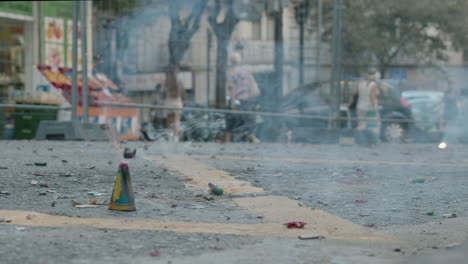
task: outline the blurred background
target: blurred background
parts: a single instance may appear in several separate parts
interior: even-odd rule
[[[156,140],[158,128],[165,129],[164,123],[154,121],[164,113],[149,107],[122,108],[99,105],[99,102],[156,105],[168,73],[177,68],[177,78],[183,85],[185,92],[183,103],[185,107],[227,109],[226,75],[230,67],[229,58],[234,52],[241,55],[241,66],[253,75],[261,93],[256,99],[256,111],[283,115],[257,115],[255,129],[257,135],[262,141],[335,142],[343,137],[343,130],[356,128],[356,115],[349,106],[353,93],[365,78],[369,67],[379,72],[379,110],[381,121],[379,136],[382,140],[399,142],[440,141],[446,133],[448,110],[444,103],[447,94],[454,94],[458,121],[465,111],[463,99],[468,89],[467,46],[468,28],[467,21],[468,2],[461,0],[440,1],[432,0],[403,1],[349,0],[105,0],[99,1],[75,1],[78,19],[77,34],[73,34],[73,1],[5,1],[0,3],[0,104],[0,137],[6,139],[32,139],[41,120],[70,120],[70,110],[16,108],[11,104],[56,105],[70,108],[73,65],[73,40],[77,45],[78,91],[82,95],[82,55],[85,54],[90,103],[88,123],[113,123],[123,139]],[[182,112],[182,140],[213,141],[222,138],[225,114],[214,111],[198,113],[192,109]],[[82,101],[78,100],[78,119],[82,120]]]

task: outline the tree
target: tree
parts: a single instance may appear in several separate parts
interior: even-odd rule
[[[130,15],[135,10],[139,7],[137,0],[108,0],[106,1],[94,1],[92,2],[94,10],[95,10],[94,23],[98,25],[98,34],[102,34],[107,40],[97,44],[97,50],[96,63],[95,65],[98,70],[104,72],[112,79],[118,83],[118,65],[121,65],[122,57],[122,52],[115,52],[125,49],[128,45],[128,34],[129,28],[122,26],[123,17]],[[112,47],[111,42],[114,38],[116,42],[115,51]]]
[[[228,64],[228,47],[233,31],[240,20],[236,16],[234,12],[233,1],[235,0],[223,0],[225,13],[223,21],[217,21],[222,11],[222,0],[214,0],[214,4],[209,16],[208,21],[212,28],[217,40],[216,70],[216,104],[218,108],[223,108],[225,105],[226,89],[225,91],[226,79],[226,75]]]
[[[366,67],[370,64],[376,64],[382,74],[397,61],[420,65],[430,65],[447,59],[445,53],[449,45],[459,49],[468,39],[468,31],[466,13],[468,9],[468,3],[464,0],[450,0],[446,1],[434,0],[419,0],[410,2],[403,0],[382,1],[378,0],[346,0],[345,5],[343,31],[343,61],[346,66],[354,68]],[[324,39],[329,39],[331,34],[331,14],[333,6],[333,0],[325,0],[324,7],[325,18],[328,22],[324,34]]]
[[[190,42],[193,36],[198,30],[200,26],[200,20],[207,6],[207,0],[168,0],[169,8],[169,14],[171,23],[171,27],[168,44],[169,50],[169,70],[179,66],[182,59],[185,53],[190,46]],[[188,7],[190,8],[190,12],[186,19],[182,19],[184,15],[182,11]]]

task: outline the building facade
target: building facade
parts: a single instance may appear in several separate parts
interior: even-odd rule
[[[36,68],[38,64],[62,67],[71,67],[72,25],[72,1],[2,1],[0,5],[0,84],[1,98],[5,98],[11,90],[34,91],[39,83],[38,79],[40,75]],[[88,34],[88,41],[89,59],[93,58],[91,46],[92,40],[91,34]],[[91,2],[87,0],[86,4],[89,14],[91,10]],[[87,25],[90,29],[92,18],[88,15]],[[82,45],[79,39],[79,48]],[[81,63],[81,57],[77,61]]]
[[[112,59],[104,68],[116,65],[117,69],[112,69],[118,74],[117,78],[122,80],[128,93],[136,103],[152,104],[152,97],[156,84],[165,81],[165,70],[169,61],[168,39],[170,30],[170,21],[166,9],[147,6],[134,12],[139,15],[119,18],[109,26],[103,22],[95,32],[95,54],[101,54],[106,58]],[[188,97],[186,102],[208,105],[214,105],[216,89],[215,85],[216,49],[216,39],[207,20],[208,13],[204,13],[199,29],[192,39],[191,44],[184,57],[181,64],[181,72],[179,76],[187,90]],[[254,74],[260,86],[269,86],[267,81],[274,71],[274,20],[263,12],[260,20],[255,22],[242,21],[237,24],[229,45],[229,53],[236,51],[241,52],[243,59],[242,64]],[[295,20],[293,7],[283,9],[284,69],[283,95],[299,86],[299,30]],[[305,65],[304,69],[305,83],[329,79],[330,60],[329,49],[325,43],[321,50],[321,69],[317,75],[317,63],[316,52],[317,42],[315,32],[306,29],[304,43]],[[125,44],[118,44],[119,32],[125,32]]]

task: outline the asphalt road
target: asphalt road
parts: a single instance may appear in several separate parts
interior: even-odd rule
[[[83,203],[96,199],[100,203],[110,198],[118,165],[123,159],[112,143],[74,142],[0,141],[0,216],[13,221],[0,223],[0,253],[3,263],[129,263],[215,263],[382,263],[432,263],[434,254],[461,264],[466,256],[464,242],[468,236],[468,191],[467,187],[468,151],[465,145],[450,145],[446,151],[439,151],[435,145],[399,144],[384,144],[371,148],[357,146],[278,144],[219,144],[126,142],[122,147],[137,148],[137,157],[125,160],[129,165],[137,208],[135,212],[110,211],[105,204],[94,208],[76,208],[71,205],[71,199]],[[324,234],[325,240],[300,240],[295,237],[302,230],[288,230],[282,223],[288,219],[308,220],[304,234]],[[226,188],[223,196],[212,196],[205,181],[214,181]],[[47,162],[45,167],[34,166],[34,162]],[[453,213],[457,218],[446,218]],[[277,203],[275,197],[283,197]],[[260,203],[272,200],[271,204]]]

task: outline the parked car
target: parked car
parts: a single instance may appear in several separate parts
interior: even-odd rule
[[[379,85],[379,107],[380,117],[383,121],[381,123],[381,137],[384,141],[397,142],[401,141],[410,137],[410,132],[412,128],[412,123],[413,119],[411,111],[411,107],[407,100],[403,97],[399,87],[401,81],[385,79],[378,81]],[[386,120],[396,120],[394,121],[384,121]]]
[[[322,83],[311,83],[299,87],[283,97],[282,104],[283,113],[294,114],[299,114],[315,116],[316,118],[310,119],[291,117],[276,119],[274,124],[275,132],[280,131],[293,131],[294,137],[300,141],[314,142],[319,140],[307,139],[304,137],[315,137],[310,134],[310,127],[317,131],[322,131],[329,134],[330,141],[334,141],[340,131],[330,130],[333,113],[331,106],[331,99],[330,90],[328,82]],[[399,82],[395,80],[379,80],[379,110],[382,121],[381,128],[381,138],[386,141],[401,141],[409,137],[413,119],[410,106],[406,100],[402,97],[399,88]],[[347,87],[342,87],[343,94],[350,96],[353,84],[355,87],[360,79],[346,82]],[[348,109],[341,109],[341,117],[356,117],[356,112],[352,108],[349,112],[349,115],[345,114]],[[349,123],[352,129],[357,127],[357,121],[349,122],[345,120],[341,123],[341,128],[347,128]],[[344,102],[350,101],[344,96]],[[321,142],[328,141],[322,137]],[[300,131],[304,131],[302,137]],[[269,128],[274,127],[271,124]]]
[[[412,115],[415,121],[412,132],[412,137],[414,141],[423,142],[431,141],[436,142],[440,140],[442,133],[441,129],[440,122],[443,116],[443,109],[442,98],[426,96],[420,97],[414,97],[408,101],[411,106]]]
[[[435,91],[417,90],[409,90],[411,91],[406,91],[402,92],[402,97],[409,102],[413,100],[424,100],[426,99],[430,101],[436,101],[440,100],[444,97],[444,93],[439,91]]]

